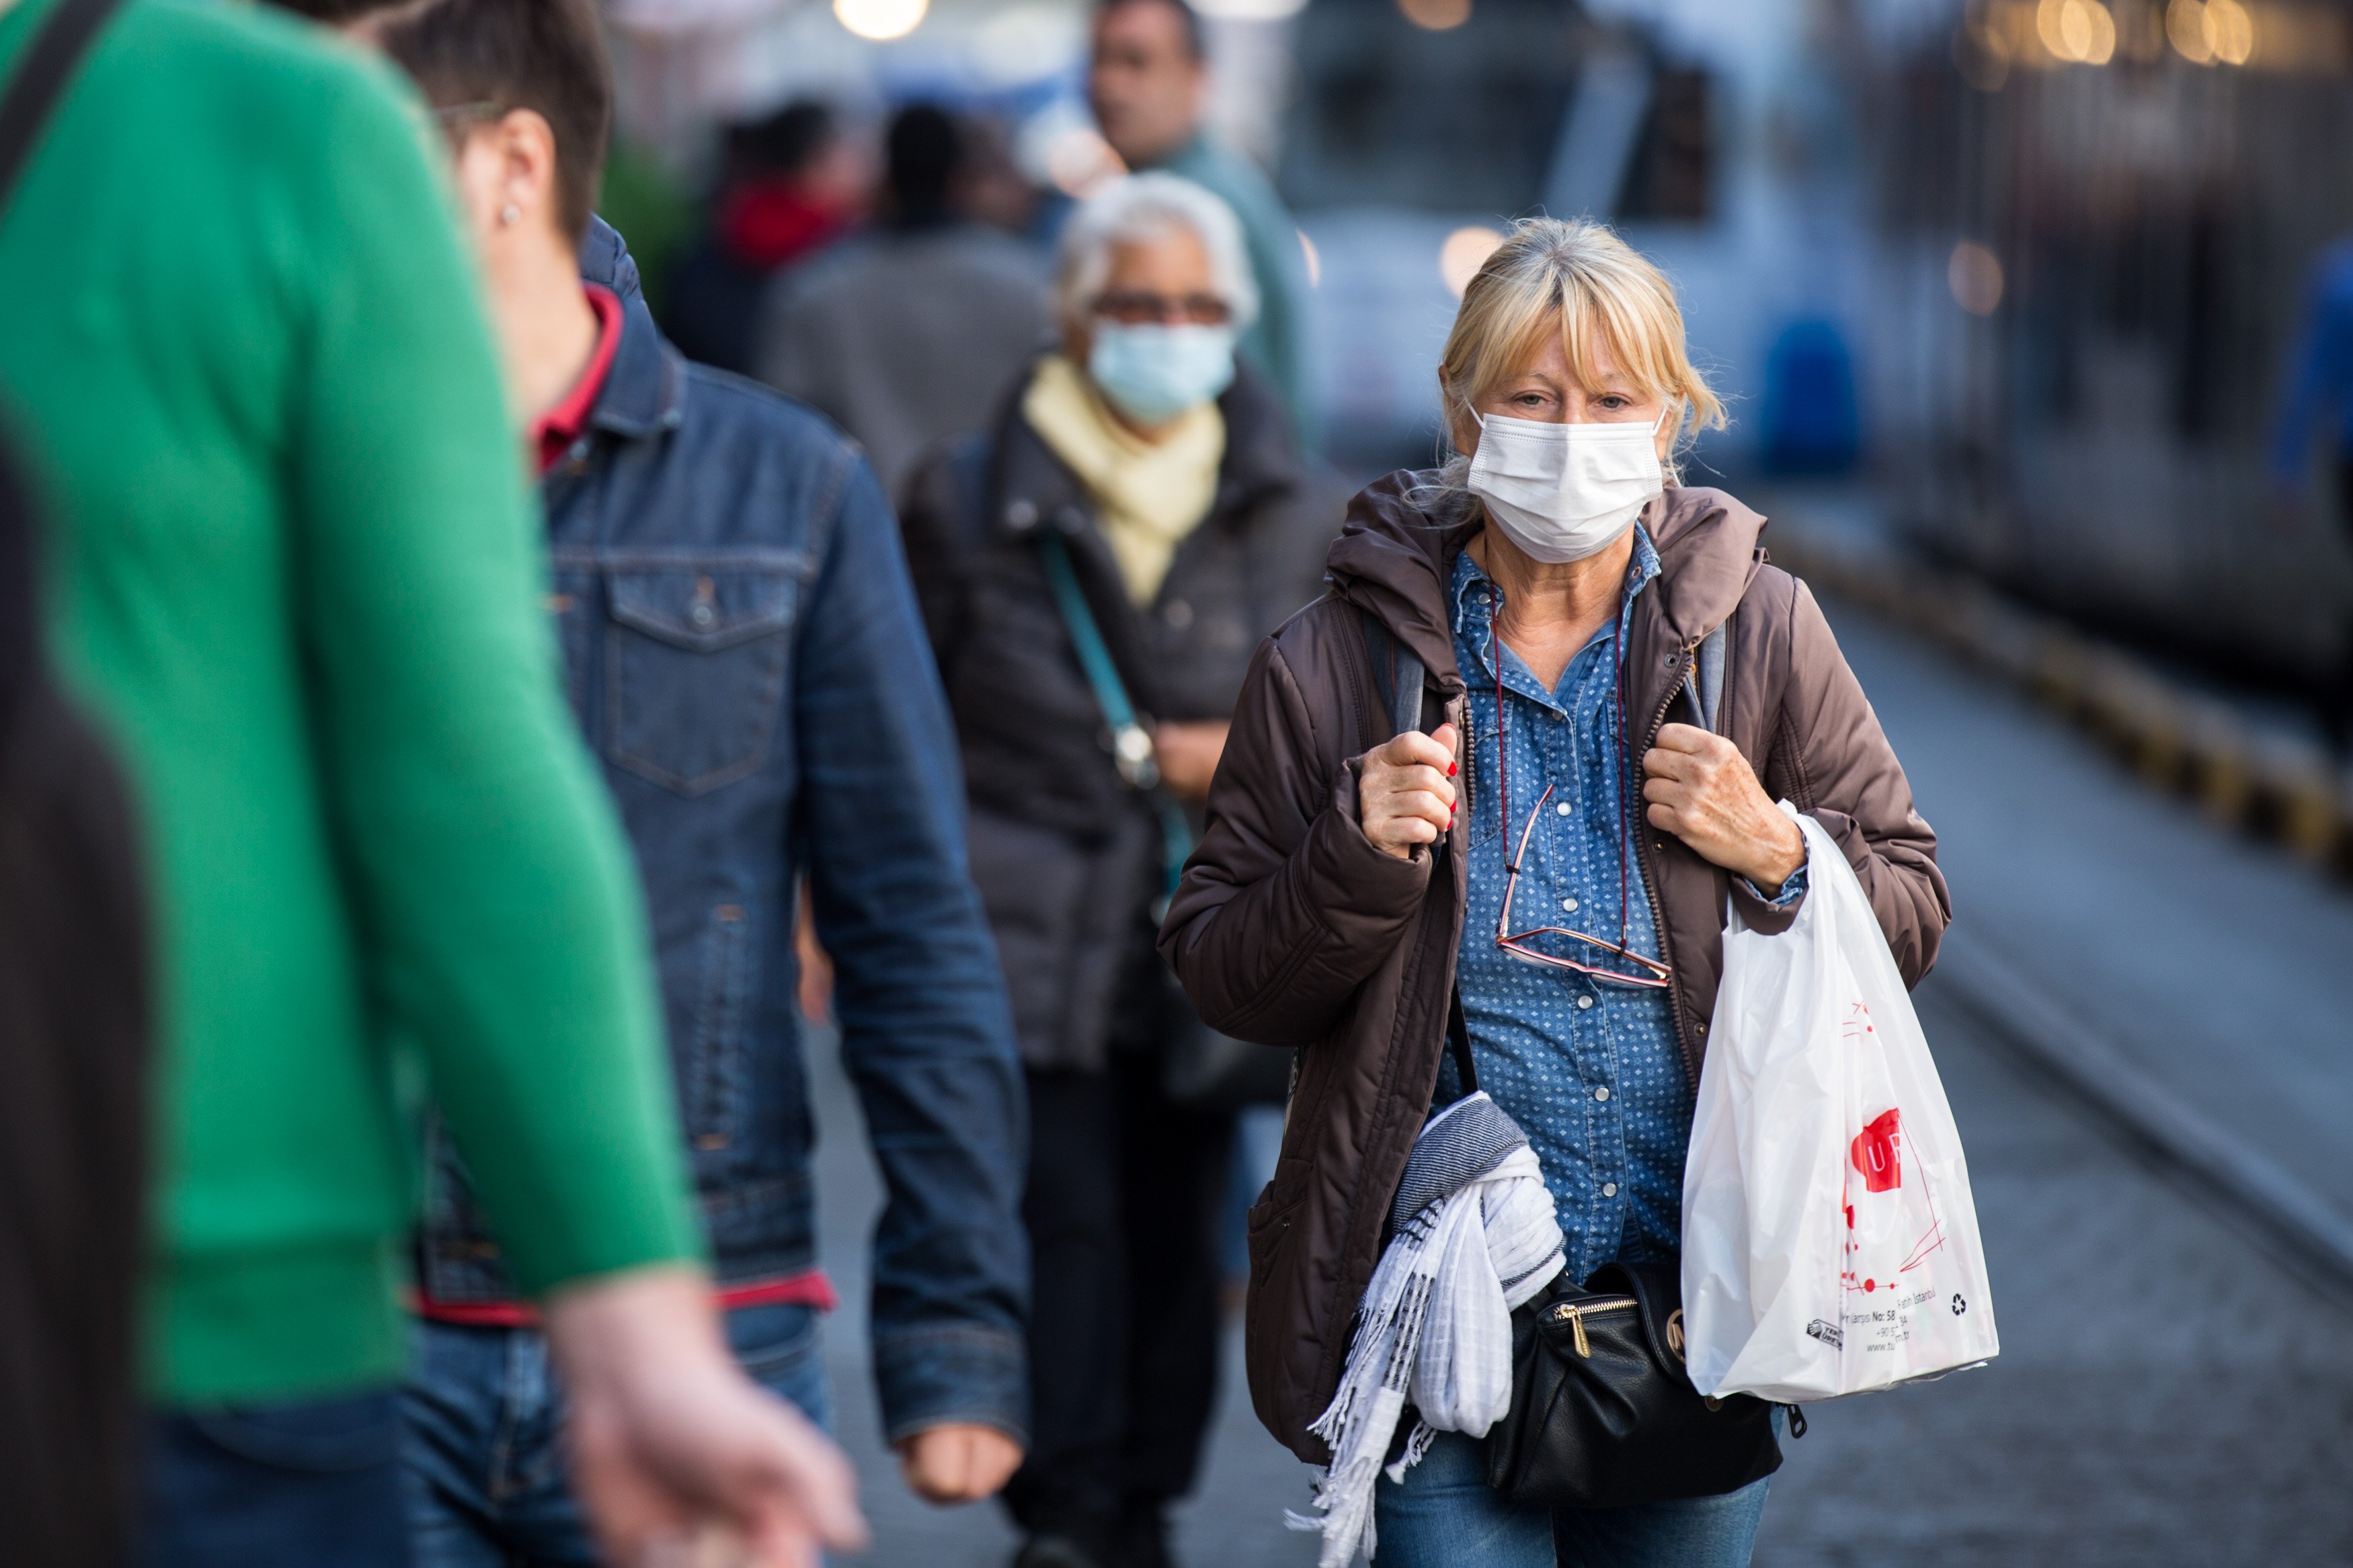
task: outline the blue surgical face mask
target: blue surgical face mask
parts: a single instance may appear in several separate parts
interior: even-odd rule
[[[1131,324],[1097,321],[1086,369],[1095,386],[1115,408],[1142,426],[1159,426],[1219,395],[1232,381],[1235,333],[1231,326],[1194,324]]]

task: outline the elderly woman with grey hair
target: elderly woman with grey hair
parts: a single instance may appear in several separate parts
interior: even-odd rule
[[[1060,345],[1024,373],[992,430],[934,452],[910,485],[903,524],[921,604],[958,730],[969,796],[971,863],[998,942],[1029,1076],[1033,1127],[1027,1215],[1034,1250],[1031,1458],[1008,1491],[1029,1568],[1165,1563],[1165,1507],[1190,1487],[1216,1382],[1219,1215],[1229,1167],[1237,1088],[1200,1070],[1205,1036],[1153,951],[1155,917],[1190,840],[1253,649],[1266,634],[1320,594],[1323,553],[1338,530],[1341,496],[1303,465],[1278,398],[1232,353],[1257,304],[1235,217],[1215,195],[1176,176],[1147,174],[1123,180],[1082,205],[1066,225],[1054,284]]]

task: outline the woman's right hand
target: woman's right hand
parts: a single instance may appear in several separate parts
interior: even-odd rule
[[[1360,774],[1359,814],[1364,835],[1378,848],[1396,858],[1410,859],[1417,847],[1436,843],[1451,826],[1456,802],[1456,727],[1448,722],[1430,734],[1415,731],[1401,733],[1366,755]]]

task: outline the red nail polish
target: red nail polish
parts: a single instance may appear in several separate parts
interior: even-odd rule
[[[1451,778],[1456,775],[1458,769],[1458,763],[1451,761],[1448,770],[1448,776]]]

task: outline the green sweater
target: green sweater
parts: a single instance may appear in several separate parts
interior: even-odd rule
[[[188,0],[132,0],[88,56],[0,222],[0,416],[38,477],[49,519],[50,640],[62,672],[111,732],[137,796],[154,889],[160,1014],[153,1258],[143,1336],[150,1393],[175,1404],[335,1392],[399,1376],[401,1247],[415,1207],[413,1067],[419,1057],[526,1289],[695,1254],[638,897],[617,826],[562,703],[536,531],[474,284],[426,145],[429,131],[380,68],[289,19]],[[0,18],[0,70],[11,70],[53,0],[25,0]]]

